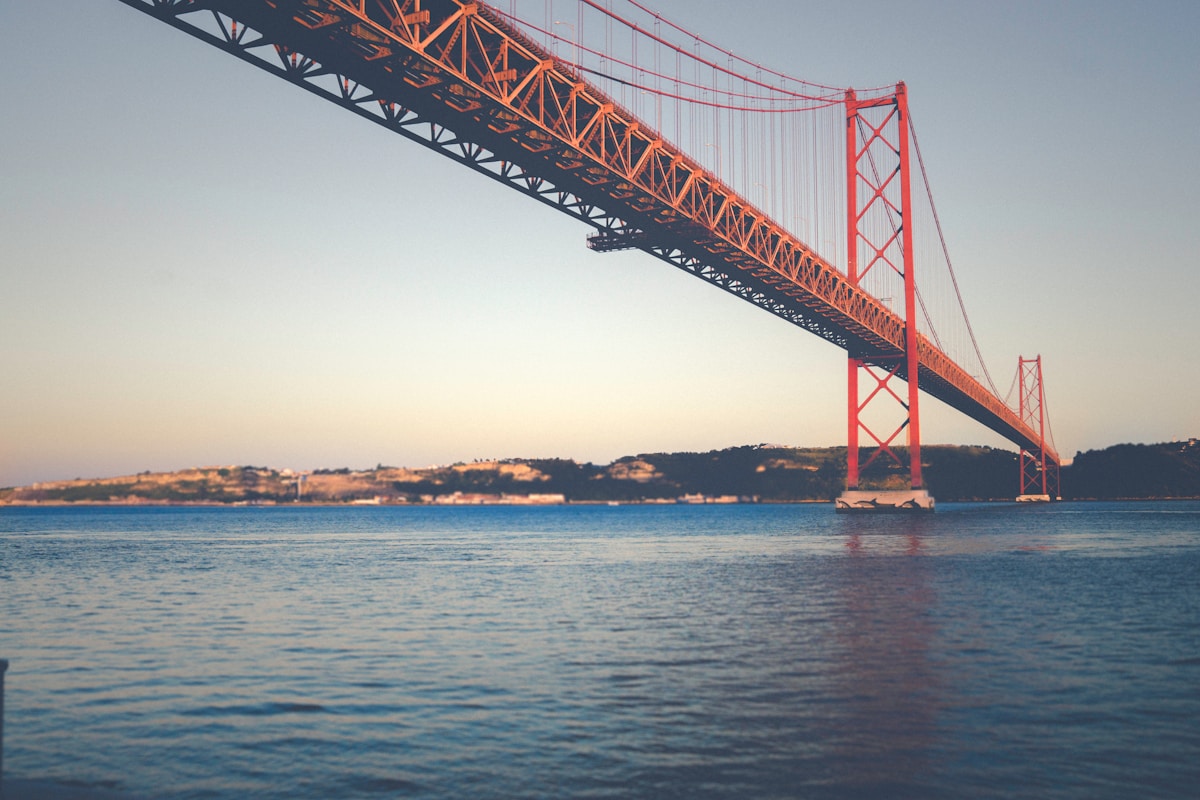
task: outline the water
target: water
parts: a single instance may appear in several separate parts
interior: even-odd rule
[[[953,506],[919,517],[838,516],[827,506],[477,508],[0,509],[0,657],[8,657],[4,768],[11,785],[31,780],[97,787],[138,798],[726,798],[1195,797],[1200,769],[1200,503]]]

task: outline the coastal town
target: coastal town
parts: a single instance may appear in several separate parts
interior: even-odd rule
[[[730,504],[759,501],[757,496],[687,490],[686,482],[668,481],[664,473],[643,458],[633,458],[599,468],[561,460],[529,462],[517,460],[485,461],[420,468],[330,469],[302,470],[234,465],[198,467],[172,472],[146,472],[120,477],[39,482],[29,486],[0,490],[0,505],[39,505],[77,503],[122,505],[189,504],[252,506],[302,504],[475,506],[482,505],[523,506],[563,505],[569,502],[681,504]],[[564,484],[574,484],[581,479],[597,492],[560,490]],[[782,468],[816,471],[816,467],[788,463]]]

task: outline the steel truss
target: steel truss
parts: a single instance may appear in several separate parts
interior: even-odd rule
[[[584,222],[598,231],[588,242],[595,251],[638,248],[849,350],[893,358],[907,353],[905,321],[689,157],[549,53],[510,26],[486,4],[461,0],[120,0],[129,5]],[[1033,443],[1035,435],[1016,414],[922,336],[917,341],[922,388],[1017,443]]]

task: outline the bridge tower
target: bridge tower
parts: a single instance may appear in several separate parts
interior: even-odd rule
[[[847,488],[836,504],[837,510],[933,510],[934,500],[924,489],[921,471],[918,374],[917,315],[910,183],[909,116],[905,83],[899,83],[892,94],[860,100],[852,89],[846,92],[847,202],[847,278],[854,288],[865,288],[864,281],[874,272],[889,271],[903,280],[904,348],[899,352],[862,348],[848,348],[848,439]],[[907,438],[909,489],[860,490],[861,472],[883,455],[903,467],[904,461],[895,448],[904,443],[901,434]],[[864,464],[860,462],[860,441],[864,436],[873,449]],[[907,383],[907,389],[897,387],[899,380]],[[892,421],[878,422],[881,416]]]
[[[1022,447],[1020,454],[1020,474],[1018,502],[1044,502],[1058,498],[1060,491],[1058,461],[1048,457],[1046,444],[1047,424],[1041,355],[1034,358],[1019,357],[1018,370],[1019,394],[1019,415],[1022,421],[1038,434],[1038,449]]]

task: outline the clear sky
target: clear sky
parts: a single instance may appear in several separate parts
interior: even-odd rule
[[[0,46],[6,58],[0,110],[0,486],[216,464],[324,467],[420,466],[479,458],[559,456],[601,462],[640,451],[709,449],[757,442],[833,446],[845,440],[845,354],[833,346],[643,254],[591,254],[577,223],[112,0],[0,1]],[[1200,2],[1084,2],[654,1],[662,13],[718,43],[787,73],[834,86],[875,86],[905,80],[951,252],[977,334],[997,382],[1007,386],[1019,355],[1043,355],[1055,438],[1063,455],[1122,442],[1155,442],[1200,435],[1200,146]],[[1005,444],[979,425],[925,401],[924,442]]]

